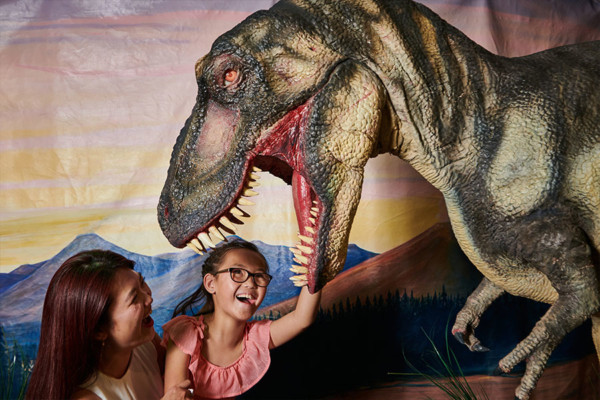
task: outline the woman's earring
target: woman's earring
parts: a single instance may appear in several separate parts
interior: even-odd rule
[[[100,360],[103,360],[103,356],[105,345],[105,340],[104,338],[101,342],[100,356]]]

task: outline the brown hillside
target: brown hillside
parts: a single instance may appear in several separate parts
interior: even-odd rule
[[[420,235],[397,247],[374,257],[340,274],[323,288],[321,306],[324,310],[348,298],[353,302],[359,296],[363,301],[368,296],[387,296],[388,292],[412,293],[416,297],[441,292],[443,285],[448,294],[468,295],[481,279],[481,275],[460,251],[448,223],[435,225]],[[296,302],[296,297],[260,310],[257,315],[268,315],[271,310],[278,311],[283,315],[291,310]]]
[[[573,400],[600,399],[600,379],[598,379],[598,359],[594,353],[579,360],[559,364],[548,367],[540,379],[533,394],[532,399]],[[402,383],[396,381],[392,384],[386,386],[360,389],[324,397],[323,400],[335,400],[339,399],[352,400],[388,399],[401,400],[427,399],[438,400],[448,400],[450,396],[428,380],[408,380]],[[512,374],[508,376],[473,375],[465,378],[478,398],[487,398],[497,400],[513,400],[515,390],[520,382],[520,376]],[[444,379],[440,382],[447,386],[448,380]]]

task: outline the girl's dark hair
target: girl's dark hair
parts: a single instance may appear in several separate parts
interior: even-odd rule
[[[269,268],[265,257],[253,243],[240,239],[235,239],[220,246],[210,251],[208,257],[204,262],[202,269],[202,278],[207,274],[212,274],[216,273],[224,257],[229,251],[237,249],[244,249],[256,252],[264,261],[267,273]],[[208,314],[214,311],[214,303],[212,297],[205,288],[202,281],[197,290],[178,304],[175,308],[172,317],[185,314],[188,312],[194,315]],[[201,309],[196,313],[194,313],[194,306],[201,302],[203,299],[205,302]]]
[[[98,369],[102,342],[95,338],[97,332],[109,322],[108,310],[112,300],[111,296],[115,274],[118,268],[133,268],[134,262],[114,252],[103,250],[91,250],[78,253],[65,261],[56,272],[50,282],[45,298],[42,317],[39,349],[25,399],[67,399],[86,381],[96,373]]]

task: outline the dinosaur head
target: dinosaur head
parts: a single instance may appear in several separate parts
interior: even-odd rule
[[[257,169],[267,171],[292,185],[294,204],[300,232],[293,271],[299,274],[295,279],[298,286],[308,284],[311,291],[318,289],[340,271],[344,264],[351,223],[359,200],[362,183],[362,170],[372,150],[373,140],[353,130],[376,130],[379,119],[365,123],[359,116],[360,106],[368,111],[374,101],[379,108],[380,97],[354,66],[326,44],[327,38],[318,34],[313,24],[299,17],[296,9],[293,19],[283,5],[267,11],[256,13],[215,41],[210,52],[196,63],[198,93],[195,105],[174,146],[167,178],[158,207],[158,219],[165,235],[175,247],[189,246],[201,251],[209,248],[226,233],[233,233],[246,214],[239,206],[251,204],[248,197],[256,194]]]

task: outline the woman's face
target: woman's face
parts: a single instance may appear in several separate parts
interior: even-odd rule
[[[109,320],[109,327],[104,331],[107,335],[106,342],[117,349],[132,349],[153,339],[155,332],[153,326],[154,322],[150,315],[152,311],[152,298],[150,289],[140,274],[131,269],[125,268],[118,268],[114,277],[112,292],[112,303],[108,310]]]
[[[262,302],[266,294],[266,287],[261,287],[255,284],[254,279],[250,276],[244,283],[239,283],[232,280],[229,272],[225,272],[210,276],[206,283],[210,286],[206,288],[212,293],[215,304],[215,311],[223,311],[228,315],[236,319],[245,321],[251,318]],[[218,271],[224,271],[230,268],[241,268],[253,273],[266,272],[266,266],[261,256],[252,250],[244,249],[234,249],[227,252],[224,256],[221,263],[218,268]]]

